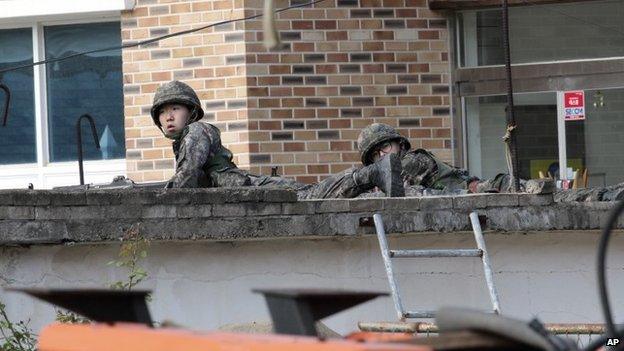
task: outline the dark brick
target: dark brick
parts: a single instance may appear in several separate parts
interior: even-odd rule
[[[398,83],[419,83],[419,79],[418,75],[399,75],[398,78]]]
[[[190,58],[188,59],[183,59],[183,67],[195,67],[202,66],[203,63],[201,58]]]
[[[407,94],[407,87],[405,86],[388,86],[387,89],[387,93],[388,95],[397,94]]]
[[[358,0],[338,0],[337,5],[340,7],[357,6],[358,6]]]
[[[353,18],[370,18],[371,16],[371,10],[356,9],[352,9],[351,11],[350,9],[350,17]]]
[[[235,131],[246,130],[247,128],[247,123],[245,122],[233,122],[227,124],[227,130],[230,131]]]
[[[361,117],[362,115],[362,110],[360,109],[340,109],[341,117]]]
[[[293,66],[293,73],[296,74],[309,74],[314,73],[314,66],[312,65],[301,65],[297,66]]]
[[[173,78],[176,80],[181,79],[192,78],[193,76],[193,71],[191,70],[184,70],[182,71],[174,71]]]
[[[325,76],[307,76],[305,79],[306,84],[315,84],[322,85],[327,84],[327,77]]]
[[[326,129],[328,125],[327,120],[310,120],[306,121],[306,129]]]
[[[325,54],[304,54],[304,62],[325,62]]]
[[[228,23],[224,24],[220,24],[213,27],[215,31],[233,31],[234,29],[234,24],[232,23]]]
[[[151,59],[161,59],[170,58],[171,55],[170,50],[154,50],[156,51],[152,51],[150,54]]]
[[[429,28],[446,28],[447,26],[447,21],[444,19],[432,19],[430,20],[429,21]]]
[[[361,95],[362,91],[362,88],[358,86],[347,86],[343,87],[340,87],[340,94],[343,95]]]
[[[271,135],[272,136],[272,140],[276,141],[281,140],[293,140],[293,136],[292,132],[272,132]]]
[[[281,40],[288,41],[297,40],[301,40],[301,32],[286,32],[282,31],[281,33],[280,31],[280,36]]]
[[[271,156],[268,154],[251,154],[250,157],[250,163],[270,163],[271,161]]]
[[[225,101],[221,100],[219,101],[210,101],[206,102],[205,106],[207,110],[221,109],[225,109],[226,104]]]
[[[284,121],[283,124],[283,128],[286,129],[303,129],[304,127],[304,122],[298,121]]]
[[[318,139],[321,140],[335,140],[339,139],[339,132],[334,130],[328,130],[326,131],[319,131],[318,134]]]
[[[449,108],[433,108],[433,115],[436,116],[444,115],[445,116],[450,114],[450,112]]]
[[[303,77],[301,76],[285,76],[283,77],[282,78],[282,84],[286,84],[284,85],[291,84],[303,84]]]
[[[386,64],[386,72],[389,73],[396,73],[407,72],[407,65],[405,64]]]
[[[349,65],[340,65],[340,73],[359,73],[361,70],[361,66],[356,64],[351,64]]]
[[[247,106],[246,100],[231,100],[233,101],[228,101],[227,104],[228,108],[233,109],[239,108],[243,108]]]
[[[447,86],[440,86],[434,85],[432,88],[432,93],[435,94],[445,94],[449,93],[449,87]]]
[[[225,42],[235,42],[244,41],[244,34],[242,33],[230,33],[224,35]]]
[[[238,64],[245,63],[245,56],[243,55],[236,55],[234,56],[227,56],[226,59],[226,63],[229,64]]]
[[[357,97],[353,98],[353,105],[356,106],[373,106],[374,104],[374,99],[371,97]]]
[[[351,53],[350,56],[350,61],[355,62],[368,62],[372,61],[372,55],[369,53]]]
[[[305,105],[308,107],[323,107],[327,106],[327,102],[326,99],[316,98],[306,98],[305,101]]]
[[[405,28],[405,21],[403,20],[384,20],[384,27],[387,28]]]
[[[401,118],[400,120],[399,118],[399,126],[402,127],[416,127],[420,126],[420,119],[411,118],[409,119],[405,119]]]
[[[169,33],[169,28],[152,28],[148,31],[150,32],[150,36],[160,36],[165,35]]]
[[[424,74],[422,75],[421,76],[421,82],[424,83],[441,83],[441,75],[429,74]]]
[[[394,17],[394,10],[388,9],[378,9],[374,10],[374,17]]]

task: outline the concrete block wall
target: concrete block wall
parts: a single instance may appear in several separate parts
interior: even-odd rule
[[[174,168],[169,143],[151,123],[148,110],[156,87],[171,79],[179,79],[193,86],[199,93],[210,121],[221,129],[224,144],[234,152],[237,164],[256,173],[269,174],[272,166],[278,166],[280,174],[305,182],[314,182],[358,163],[359,159],[355,142],[361,128],[373,122],[384,122],[395,126],[411,140],[413,146],[427,148],[446,161],[451,161],[450,101],[449,96],[450,67],[447,22],[444,14],[430,11],[425,0],[326,0],[311,7],[288,10],[279,14],[277,23],[285,48],[269,53],[262,45],[262,20],[249,21],[167,40],[137,49],[128,49],[123,52],[124,64],[128,176],[139,181],[164,180],[170,176]],[[122,32],[124,43],[262,12],[263,0],[190,1],[138,0],[137,7],[123,16]],[[301,0],[281,0],[276,2],[277,8],[306,3]]]

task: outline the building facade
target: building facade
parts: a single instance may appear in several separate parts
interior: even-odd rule
[[[86,182],[106,182],[119,173],[139,182],[165,180],[172,175],[175,166],[170,141],[164,138],[148,116],[153,94],[159,85],[173,79],[184,81],[197,90],[209,121],[220,127],[224,144],[234,152],[237,165],[256,173],[269,174],[276,165],[279,174],[310,183],[359,163],[356,140],[361,128],[375,121],[394,125],[418,148],[427,148],[444,160],[470,170],[474,174],[486,178],[506,170],[502,137],[505,132],[505,88],[501,33],[501,12],[496,1],[410,0],[324,0],[311,6],[302,0],[277,0],[277,8],[303,5],[277,14],[277,24],[284,46],[280,50],[268,51],[262,46],[261,19],[234,22],[133,47],[143,40],[262,13],[263,0],[165,1],[161,0],[107,1],[72,7],[73,1],[59,0],[53,13],[42,0],[37,8],[25,8],[22,0],[2,1],[0,69],[107,47],[126,45],[122,50],[105,51],[0,74],[0,80],[12,90],[8,128],[0,128],[0,187],[25,187],[32,182],[37,189],[78,183],[75,120],[86,112],[93,116],[102,148],[97,151],[86,120],[83,124]],[[590,186],[623,182],[619,150],[624,142],[617,132],[623,128],[618,116],[622,108],[624,29],[617,18],[624,10],[624,3],[604,1],[510,1],[510,30],[521,176],[532,177],[561,161],[574,169],[588,169]],[[557,124],[557,91],[584,90],[586,119]]]

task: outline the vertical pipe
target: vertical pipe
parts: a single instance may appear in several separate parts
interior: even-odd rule
[[[84,114],[78,118],[76,123],[77,143],[79,169],[80,185],[84,185],[83,157],[83,152],[81,130],[81,122],[84,117],[89,121],[96,146],[97,149],[100,149],[99,139],[93,118],[88,114]]]
[[[510,56],[509,35],[508,10],[508,5],[507,0],[502,0],[502,24],[504,53],[506,70],[507,94],[507,130],[509,134],[509,138],[508,142],[512,168],[511,173],[513,188],[514,192],[519,192],[519,180],[518,173],[519,165],[517,155],[517,146],[515,129],[516,125],[514,114],[513,89],[512,83],[511,60]]]
[[[10,89],[4,84],[0,83],[0,89],[2,89],[5,93],[5,105],[3,113],[3,122],[2,127],[6,127],[8,118],[9,108],[11,97]]]

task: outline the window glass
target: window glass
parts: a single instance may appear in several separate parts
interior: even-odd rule
[[[605,0],[546,5],[513,7],[509,9],[511,63],[520,63],[599,58],[624,56],[624,22],[620,19],[624,11],[624,1]],[[502,11],[497,10],[467,11],[459,14],[459,21],[462,52],[460,65],[466,67],[504,64],[501,22]]]
[[[11,96],[7,126],[3,128],[0,121],[0,164],[36,163],[36,141],[35,128],[33,67],[12,71],[0,73],[0,82],[9,87]],[[0,69],[5,69],[11,67],[32,63],[33,59],[32,30],[28,28],[0,30]],[[4,112],[5,106],[5,93],[0,89],[0,111]]]
[[[517,152],[519,163],[519,176],[524,179],[538,178],[541,170],[545,176],[552,163],[558,162],[557,114],[556,93],[536,93],[534,94],[520,94],[514,95],[514,108],[517,127]],[[466,109],[468,153],[468,166],[471,173],[481,178],[486,179],[494,177],[499,173],[508,173],[505,154],[505,144],[502,139],[506,130],[506,96],[499,96],[466,98]]]
[[[94,118],[102,149],[97,151],[88,121],[83,120],[82,127],[83,152],[84,158],[88,160],[121,158],[125,157],[121,51],[117,50],[84,55],[58,62],[47,64],[47,82],[48,116],[50,147],[50,162],[77,160],[76,133],[75,123],[82,114],[89,114]],[[44,28],[46,59],[66,56],[78,52],[121,45],[120,22],[51,26]]]
[[[579,157],[568,155],[568,166],[576,170],[580,167],[586,167],[588,171],[588,186],[594,186],[613,185],[624,181],[624,156],[622,152],[624,146],[624,96],[624,89],[596,90],[585,90],[586,110],[586,119],[579,121],[570,121],[566,122],[567,151],[569,155],[571,149],[582,149],[584,156],[581,165],[575,164],[573,159]],[[570,128],[582,129],[582,135],[575,137],[570,135]]]

